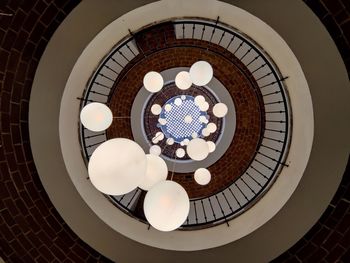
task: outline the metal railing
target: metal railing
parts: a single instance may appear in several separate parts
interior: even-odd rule
[[[287,91],[283,81],[288,77],[283,77],[269,56],[252,40],[237,30],[222,24],[217,21],[209,21],[200,19],[172,20],[174,28],[176,39],[195,39],[208,42],[207,49],[226,59],[225,55],[210,47],[218,46],[231,53],[243,63],[258,84],[257,96],[262,97],[262,112],[265,112],[264,121],[259,144],[256,150],[255,155],[246,171],[226,189],[207,197],[190,200],[190,212],[188,218],[181,228],[190,230],[207,227],[223,223],[229,224],[229,220],[240,214],[256,203],[271,186],[283,168],[287,166],[286,161],[291,135],[291,111]],[[136,43],[132,34],[130,37],[120,43],[105,57],[96,70],[89,83],[82,99],[81,107],[92,101],[108,103],[120,73],[128,63],[138,56],[145,56],[144,52]],[[143,191],[138,188],[126,195],[109,197],[113,202],[126,213],[146,223],[144,216],[135,214],[135,210],[141,199]],[[94,133],[80,126],[81,143],[86,162],[98,145],[107,140],[106,133]],[[167,48],[165,36],[165,47],[156,47],[148,52],[157,52]],[[172,48],[177,46],[171,44]],[[165,35],[165,32],[158,32]]]

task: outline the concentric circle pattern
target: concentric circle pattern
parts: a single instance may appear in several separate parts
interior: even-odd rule
[[[212,65],[215,78],[219,80],[229,93],[233,100],[236,112],[236,127],[233,139],[228,149],[221,158],[208,168],[212,176],[210,183],[204,186],[197,184],[192,173],[176,173],[170,171],[168,179],[172,179],[183,186],[191,199],[191,210],[188,218],[182,227],[188,229],[207,227],[220,223],[241,213],[254,204],[270,186],[284,165],[289,141],[290,117],[287,95],[283,87],[283,78],[271,61],[253,42],[228,28],[215,26],[210,22],[188,20],[167,22],[144,29],[137,33],[134,38],[129,39],[120,44],[105,60],[93,77],[88,92],[85,96],[88,102],[92,91],[96,98],[97,89],[112,87],[107,97],[98,97],[109,104],[114,116],[120,116],[101,137],[111,138],[120,137],[133,138],[130,120],[122,116],[130,116],[134,99],[143,86],[143,76],[150,71],[161,72],[172,68],[185,67],[189,68],[194,62],[204,60]],[[174,79],[163,87],[161,91],[152,94],[144,100],[143,123],[144,134],[150,145],[156,144],[162,147],[161,155],[171,159],[177,159],[176,153],[179,148],[184,149],[181,141],[204,136],[206,140],[216,142],[225,128],[220,118],[214,116],[213,107],[219,102],[215,96],[215,91],[210,91],[210,83],[203,87],[193,85],[187,90],[177,89]],[[143,202],[141,189],[137,189],[126,195],[113,197],[117,205],[127,210],[136,201],[140,206]],[[213,133],[202,133],[204,126],[199,120],[200,115],[210,115],[208,130]],[[204,108],[193,99],[200,94],[209,104]],[[209,33],[219,30],[217,42],[213,43]],[[151,111],[154,104],[162,107],[159,116]],[[145,220],[143,213],[132,212],[133,216]],[[186,155],[180,161],[193,161]],[[91,147],[85,154],[94,149],[95,145]],[[204,211],[200,215],[195,211],[199,210]],[[234,120],[224,119],[229,122]]]
[[[67,15],[80,1],[70,0],[57,1],[47,0],[14,1],[4,0],[0,11],[7,13],[14,13],[12,17],[5,16],[0,18],[1,37],[1,73],[3,77],[1,98],[2,110],[2,130],[1,167],[4,189],[1,196],[3,206],[1,212],[2,219],[1,230],[3,238],[0,242],[2,259],[6,262],[58,261],[63,262],[112,262],[91,247],[86,239],[79,235],[72,226],[64,220],[55,207],[55,202],[49,198],[39,178],[38,172],[34,164],[29,144],[28,115],[28,102],[30,98],[31,85],[41,56],[46,48],[48,41]],[[293,247],[273,262],[309,261],[318,262],[324,261],[331,262],[349,262],[350,258],[349,247],[348,200],[349,186],[349,164],[347,171],[336,195],[328,208],[321,218],[309,232]],[[347,0],[332,1],[320,0],[304,0],[329,30],[340,51],[349,70],[350,69],[348,32],[350,7]],[[121,260],[118,250],[117,255],[117,262]]]

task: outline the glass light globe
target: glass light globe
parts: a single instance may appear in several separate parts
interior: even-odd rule
[[[123,138],[114,138],[106,141],[96,148],[89,161],[88,168],[88,172],[91,183],[100,191],[109,195],[123,195],[135,189],[144,179],[146,172],[146,156],[142,148],[135,142],[131,140]]]
[[[205,101],[204,102],[200,102],[200,104],[198,106],[201,111],[207,111],[209,108],[209,103]]]
[[[191,136],[193,137],[191,138],[197,138],[198,137],[198,133],[197,132],[193,132]]]
[[[200,168],[196,170],[194,174],[194,178],[197,183],[201,185],[207,185],[211,180],[211,175],[210,171],[204,168]]]
[[[144,210],[145,216],[148,222],[156,229],[162,231],[172,231],[176,229],[182,225],[185,221],[189,213],[190,207],[190,203],[188,195],[184,188],[179,184],[173,181],[166,180],[158,183],[151,188],[147,193],[145,197],[144,204]]]
[[[154,104],[153,106],[152,104],[151,111],[153,115],[158,115],[160,114],[162,109],[160,105],[158,104]]]
[[[152,138],[152,142],[153,144],[157,144],[159,141],[159,140],[156,136]]]
[[[164,134],[161,132],[157,132],[156,134],[152,139],[152,143],[156,144],[160,141],[164,139]]]
[[[177,106],[179,106],[183,103],[182,102],[181,98],[177,98],[174,100],[174,104]]]
[[[197,61],[199,62],[195,62],[191,67],[189,72],[190,76],[191,79],[194,84],[198,86],[203,86],[209,83],[213,77],[213,69],[211,65],[208,62],[204,61]]]
[[[216,144],[215,143],[211,141],[207,141],[207,142],[209,149],[209,153],[210,153],[214,152],[216,148]]]
[[[97,132],[103,131],[107,129],[111,124],[113,120],[113,116],[111,111],[106,105],[101,103],[94,102],[84,106],[80,114],[80,119],[84,127],[92,131]]]
[[[184,149],[180,148],[179,147],[176,151],[176,156],[179,158],[183,158],[184,157],[186,153]]]
[[[149,153],[153,155],[159,156],[160,155],[162,151],[160,146],[156,145],[152,145],[149,150]]]
[[[227,108],[226,104],[222,103],[218,103],[216,104],[215,104],[213,108],[213,112],[214,116],[219,117],[217,118],[221,118],[223,117],[227,114],[228,110],[228,106]]]
[[[174,140],[173,138],[168,138],[166,141],[167,144],[169,145],[173,145],[175,141]]]
[[[184,121],[184,122],[189,124],[189,122],[190,124],[193,120],[192,116],[189,115],[185,116]]]
[[[190,88],[192,84],[192,80],[191,80],[189,72],[183,71],[177,74],[175,78],[175,83],[178,88],[182,90],[186,90]]]
[[[169,112],[170,110],[171,112],[172,106],[170,104],[166,104],[164,107],[165,111]]]
[[[155,136],[159,141],[163,140],[164,138],[164,133],[160,132],[157,132]]]
[[[204,139],[199,138],[195,138],[188,143],[187,148],[186,150],[188,155],[192,160],[199,161],[203,160],[208,156],[209,152],[209,147],[207,143]]]
[[[206,137],[210,135],[210,130],[209,132],[208,128],[204,128],[201,133],[202,133],[203,136]]]
[[[196,96],[194,99],[194,103],[198,106],[202,103],[206,102],[205,101],[205,100],[204,96],[200,95]]]
[[[164,160],[158,156],[150,154],[148,154],[147,156],[146,154],[147,163],[147,167],[145,176],[142,182],[139,186],[142,189],[147,191],[153,187],[153,186],[159,182],[164,181],[166,180],[168,173],[168,169],[166,164]]]
[[[161,125],[165,125],[167,123],[166,119],[160,118],[159,117],[158,121]]]
[[[217,125],[216,124],[211,122],[212,123],[207,124],[207,128],[210,133],[214,133],[217,129]]]
[[[143,83],[146,90],[152,93],[155,93],[161,90],[164,84],[164,82],[163,78],[160,73],[154,71],[150,71],[144,76]]]
[[[199,121],[202,123],[208,123],[208,118],[207,120],[206,116],[202,115],[199,117]]]

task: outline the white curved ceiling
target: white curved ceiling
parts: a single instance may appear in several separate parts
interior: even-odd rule
[[[274,0],[264,1],[264,4],[253,1],[232,1],[237,5],[245,8],[263,19],[282,35],[298,58],[301,64],[309,83],[315,114],[315,138],[309,163],[300,185],[286,206],[270,221],[254,233],[226,246],[211,250],[211,256],[204,252],[191,253],[177,252],[169,252],[140,245],[122,236],[111,233],[110,228],[100,221],[82,201],[68,177],[56,178],[52,171],[66,171],[59,148],[57,115],[63,88],[77,57],[98,31],[114,18],[144,2],[136,1],[129,3],[125,1],[105,1],[101,4],[91,0],[86,0],[72,13],[55,34],[48,46],[39,66],[33,89],[30,107],[30,129],[33,152],[40,176],[46,189],[56,186],[48,192],[51,199],[65,220],[80,237],[103,254],[117,261],[139,262],[141,253],[144,262],[160,262],[176,260],[211,262],[214,258],[223,262],[233,257],[240,262],[258,262],[270,260],[289,247],[316,221],[335,191],[341,177],[348,153],[349,139],[345,137],[349,132],[349,125],[343,121],[349,114],[349,109],[344,99],[349,95],[347,75],[339,54],[327,33],[319,22],[303,3],[296,1],[280,1]],[[48,103],[46,111],[42,111],[40,95],[49,83],[52,88],[46,98]],[[72,39],[70,32],[77,32],[88,20],[92,27],[82,34]],[[302,14],[303,26],[295,30],[295,23],[302,23],[296,20],[292,14]],[[330,85],[337,88],[337,93],[330,94],[327,92]],[[82,225],[77,215],[77,208],[86,221]],[[302,39],[312,33],[313,37],[306,44]],[[63,48],[61,40],[65,41],[64,52],[57,52]],[[49,157],[55,159],[54,163],[48,164]],[[218,10],[214,8],[212,12],[216,18]],[[53,134],[50,139],[42,135]],[[131,249],[140,253],[128,253]],[[99,12],[103,13],[103,18],[97,15]],[[292,217],[294,224],[288,222]],[[329,177],[330,172],[335,176]],[[248,253],[253,249],[255,253]],[[283,10],[289,10],[290,14]],[[115,250],[116,245],[120,248]]]

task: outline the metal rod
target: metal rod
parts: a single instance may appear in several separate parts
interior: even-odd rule
[[[135,37],[133,33],[130,29],[128,29],[129,33],[132,37],[134,40],[135,38],[135,42],[137,47],[139,51],[141,51],[142,54],[145,58],[146,56],[144,52],[140,46],[139,46],[138,42]]]

